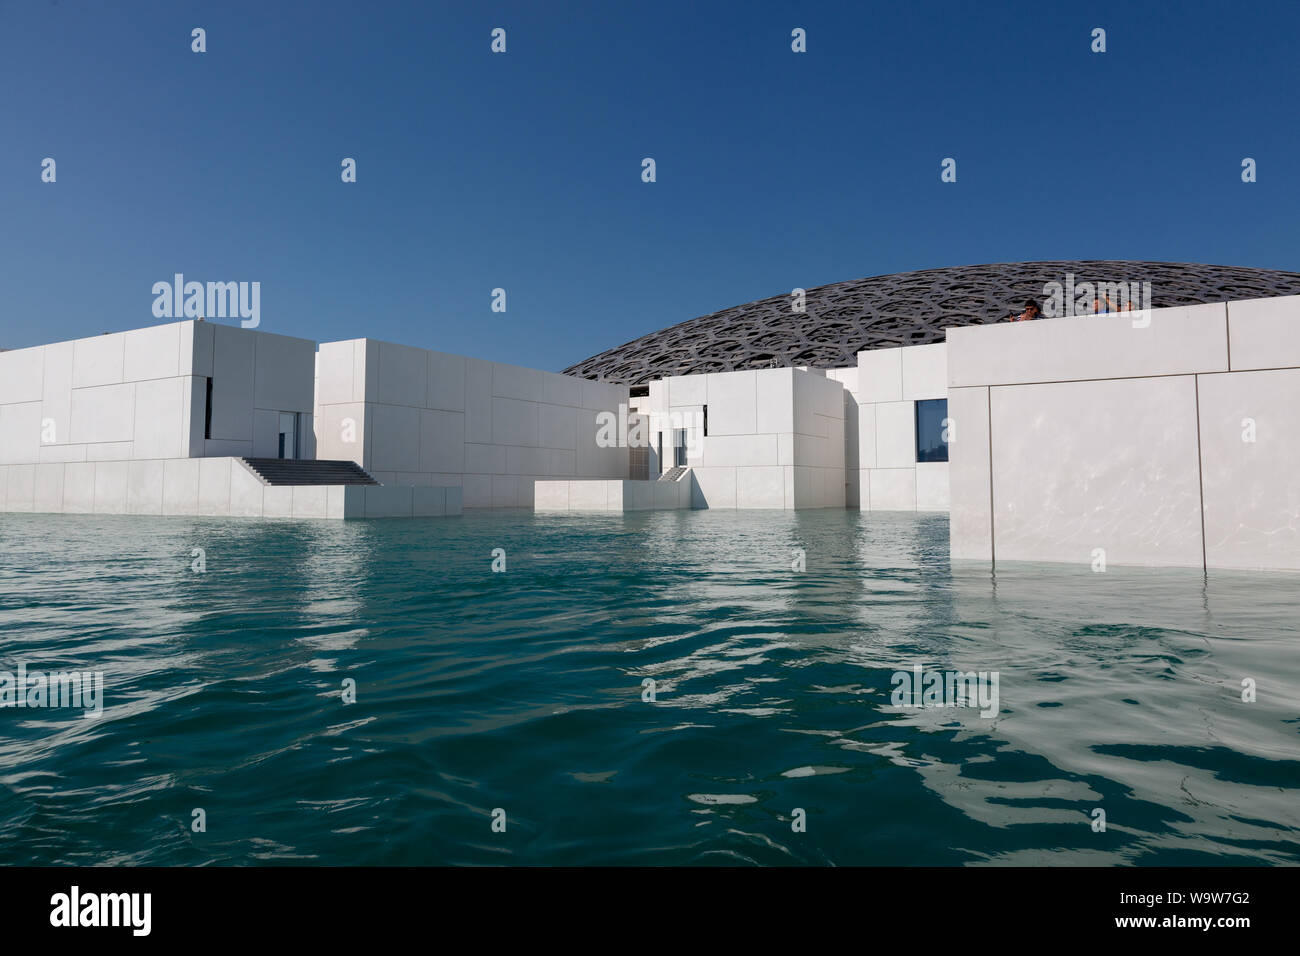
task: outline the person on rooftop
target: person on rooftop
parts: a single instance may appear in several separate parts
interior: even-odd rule
[[[1013,315],[1009,317],[1009,321],[1028,321],[1037,319],[1041,317],[1041,310],[1038,303],[1032,299],[1028,299],[1025,303],[1023,312],[1018,315]]]

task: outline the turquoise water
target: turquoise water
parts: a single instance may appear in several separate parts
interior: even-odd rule
[[[0,709],[0,863],[269,864],[1264,864],[1300,862],[1300,578],[1055,566],[968,567],[949,563],[946,517],[835,512],[699,512],[577,516],[494,513],[445,520],[287,523],[181,518],[0,515],[0,670],[102,670],[105,708],[98,720],[69,709]],[[892,708],[893,672],[915,666],[999,673],[999,712],[987,719],[971,708]],[[1242,679],[1256,681],[1257,701],[1241,702]],[[192,571],[193,548],[205,549],[206,572]],[[505,810],[505,833],[492,832],[493,809]],[[191,830],[195,807],[206,813],[206,832]],[[495,548],[505,550],[506,571],[491,571]],[[356,681],[356,703],[341,700],[347,678]],[[1093,830],[1094,809],[1105,810],[1106,832]],[[645,679],[655,681],[655,702],[642,700]],[[806,570],[792,571],[796,548],[805,551]],[[791,828],[798,807],[807,830]]]

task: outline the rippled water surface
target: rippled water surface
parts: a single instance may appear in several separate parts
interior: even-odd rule
[[[298,523],[176,518],[0,515],[0,670],[102,670],[106,705],[98,720],[71,710],[0,709],[0,863],[268,864],[1260,864],[1300,862],[1300,579],[1292,576],[1052,566],[973,567],[949,563],[946,517],[837,512],[697,512],[578,516],[494,513],[449,519]],[[892,674],[915,666],[999,672],[999,713],[988,719],[967,708],[903,710],[891,706]],[[1258,700],[1242,703],[1242,679],[1255,681]],[[193,548],[205,549],[206,573],[191,570]],[[505,549],[506,572],[491,572],[494,548]],[[492,832],[493,809],[505,810],[506,833]],[[206,833],[191,830],[194,808],[205,810]],[[342,703],[345,679],[356,680],[356,703]],[[796,807],[806,812],[806,833],[791,829]],[[1094,809],[1105,810],[1106,832],[1093,831]],[[806,552],[806,570],[792,571],[796,548]],[[643,701],[645,679],[655,681],[656,702]]]

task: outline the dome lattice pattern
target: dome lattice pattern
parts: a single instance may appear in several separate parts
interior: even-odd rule
[[[632,385],[668,376],[783,366],[846,367],[856,364],[856,353],[865,349],[926,344],[943,340],[946,327],[997,322],[1020,309],[1027,298],[1044,301],[1044,285],[1064,281],[1073,272],[1076,282],[1150,282],[1154,308],[1231,300],[1300,294],[1300,273],[1202,264],[1103,260],[1079,260],[976,265],[902,273],[846,281],[806,290],[806,313],[792,313],[790,294],[774,296],[687,321],[598,354],[564,370],[565,374]]]

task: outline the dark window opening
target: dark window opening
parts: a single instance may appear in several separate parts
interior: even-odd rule
[[[702,425],[703,436],[707,438],[708,432],[708,407],[706,403],[703,407]]]
[[[663,434],[661,430],[657,434],[657,464],[659,469],[659,473],[662,473],[664,469],[663,450]]]
[[[204,435],[205,440],[211,440],[212,411],[213,381],[211,377],[206,377],[205,402]]]
[[[687,464],[686,457],[687,453],[686,442],[687,429],[676,429],[674,432],[674,466],[683,467]]]
[[[947,435],[948,437],[947,401],[946,399],[923,400],[915,402],[916,438],[916,462],[947,462],[949,458]]]

